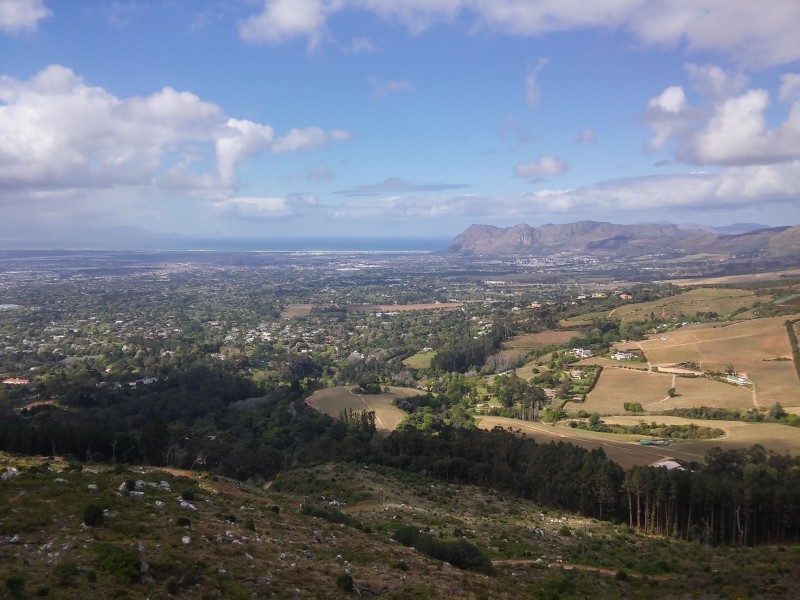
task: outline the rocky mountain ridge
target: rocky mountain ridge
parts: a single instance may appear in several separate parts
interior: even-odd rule
[[[472,225],[452,241],[444,252],[476,256],[513,255],[546,255],[562,253],[617,257],[665,254],[678,256],[704,252],[735,255],[756,254],[771,256],[787,256],[800,253],[800,226],[774,227],[727,235],[700,229],[684,229],[672,224],[657,223],[625,225],[593,221],[580,221],[566,224],[548,224],[537,227],[521,224],[505,228],[488,225]]]

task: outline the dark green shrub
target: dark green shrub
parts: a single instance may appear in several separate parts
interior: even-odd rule
[[[5,579],[4,588],[11,598],[19,598],[23,597],[25,584],[25,578],[21,575],[11,575]]]
[[[354,584],[353,579],[351,575],[347,573],[342,573],[337,577],[336,584],[338,588],[344,591],[349,592],[354,589]]]
[[[184,527],[188,527],[191,526],[191,520],[187,517],[183,516],[178,518],[176,522],[178,526]]]
[[[397,530],[393,536],[395,540],[408,547],[412,547],[433,558],[441,560],[461,569],[474,570],[488,574],[494,574],[494,569],[490,560],[474,545],[464,540],[446,541],[438,539],[426,533],[420,532],[419,528],[411,526],[404,526]]]
[[[165,583],[165,587],[168,593],[172,595],[177,595],[180,591],[180,586],[178,580],[174,577],[169,577]]]
[[[140,559],[137,551],[130,548],[121,548],[109,543],[101,543],[96,545],[95,550],[99,558],[99,564],[101,569],[112,576],[123,582],[129,582],[134,580],[140,575]]]
[[[103,508],[95,504],[91,503],[85,507],[83,515],[83,521],[87,526],[96,527],[103,524],[104,521]]]
[[[300,509],[301,514],[317,517],[333,523],[344,524],[359,529],[363,529],[363,524],[356,519],[338,510],[311,506],[304,503]]]

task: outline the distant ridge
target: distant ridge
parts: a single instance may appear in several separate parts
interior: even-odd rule
[[[739,224],[730,226],[731,231],[746,230],[740,233],[724,234],[705,228],[689,228],[666,223],[624,225],[593,221],[580,221],[566,224],[547,224],[536,228],[522,223],[506,229],[490,225],[472,225],[450,243],[444,252],[464,255],[485,256],[526,254],[531,255],[546,255],[560,253],[569,253],[600,256],[638,256],[658,254],[684,255],[702,252],[713,252],[729,254],[759,254],[771,256],[786,256],[800,253],[800,226],[749,229],[751,224]]]

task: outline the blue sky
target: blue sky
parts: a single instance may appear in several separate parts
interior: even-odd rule
[[[84,240],[88,246],[150,233],[181,237],[453,237],[472,223],[537,225],[591,219],[624,223],[662,221],[724,225],[741,221],[783,226],[800,222],[800,4],[795,0],[604,0],[339,0],[111,1],[0,0],[0,238],[5,246],[36,240]]]

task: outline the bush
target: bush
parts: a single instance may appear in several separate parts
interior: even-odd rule
[[[337,578],[336,583],[337,587],[342,590],[348,592],[352,591],[354,588],[354,584],[353,579],[351,575],[347,573],[341,573]]]
[[[305,504],[303,504],[300,510],[301,514],[321,518],[332,523],[342,524],[350,526],[360,530],[363,529],[363,524],[356,519],[338,510],[316,507]]]
[[[23,597],[25,584],[25,578],[21,575],[12,575],[6,578],[4,588],[11,598],[19,598]]]
[[[183,516],[178,518],[176,522],[178,526],[184,527],[188,527],[191,526],[191,520],[187,517]]]
[[[440,540],[428,534],[420,532],[418,528],[411,526],[403,526],[394,533],[394,539],[404,545],[415,549],[433,558],[441,560],[461,569],[474,570],[492,575],[494,571],[491,561],[474,545],[464,540],[448,541]]]
[[[103,508],[95,504],[91,503],[85,507],[83,514],[83,521],[87,526],[96,527],[103,524],[104,521]]]
[[[130,582],[134,580],[139,576],[141,564],[138,552],[129,548],[121,548],[109,543],[102,543],[95,546],[95,551],[99,557],[99,564],[101,569],[112,576],[123,582]]]

